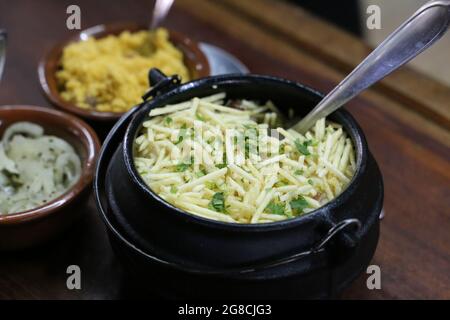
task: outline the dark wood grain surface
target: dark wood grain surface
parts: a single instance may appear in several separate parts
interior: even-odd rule
[[[404,69],[391,78],[350,103],[347,108],[357,119],[366,134],[371,149],[381,168],[385,184],[385,203],[386,217],[382,222],[380,242],[372,263],[381,266],[382,290],[368,290],[366,286],[367,275],[363,275],[343,294],[343,298],[364,299],[403,298],[450,299],[450,135],[447,118],[450,89],[408,69]],[[270,15],[266,10],[273,0],[251,0],[261,10],[249,11],[242,1],[177,0],[177,4],[167,20],[166,26],[188,34],[194,39],[209,42],[225,48],[238,57],[255,73],[276,75],[295,80],[325,91],[333,87],[365,52],[366,48],[361,42],[300,10],[281,4],[274,5]],[[86,205],[83,219],[60,238],[42,247],[20,252],[0,254],[0,299],[106,299],[131,297],[122,277],[121,269],[110,248],[104,228],[91,199]],[[0,27],[7,29],[9,36],[6,70],[0,86],[0,104],[27,104],[51,107],[40,91],[36,71],[39,60],[49,48],[72,33],[65,26],[67,6],[76,2],[82,9],[82,28],[101,23],[127,21],[146,22],[150,14],[151,1],[110,1],[20,0],[12,1],[0,0]],[[80,265],[82,272],[82,290],[69,291],[66,287],[66,267],[72,264]],[[284,17],[284,26],[268,17]],[[318,35],[308,37],[305,32]],[[300,16],[302,27],[298,26]]]

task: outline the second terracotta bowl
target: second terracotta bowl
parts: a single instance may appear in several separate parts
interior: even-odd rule
[[[63,139],[72,145],[81,159],[82,167],[81,177],[77,183],[64,194],[42,206],[23,212],[8,214],[0,214],[0,250],[10,250],[21,249],[40,244],[63,232],[85,209],[87,196],[90,194],[95,164],[100,147],[100,143],[93,129],[83,121],[74,116],[58,111],[47,108],[32,106],[0,106],[0,138],[5,129],[15,122],[26,121],[35,123],[43,127],[45,134],[54,135]]]
[[[94,110],[81,109],[72,103],[65,100],[61,97],[59,87],[56,78],[56,73],[60,67],[60,61],[64,47],[71,43],[85,40],[89,37],[101,38],[110,35],[118,35],[122,32],[127,30],[133,32],[146,29],[146,26],[134,23],[122,23],[116,24],[98,25],[84,30],[57,45],[49,51],[39,64],[38,71],[40,84],[47,98],[56,106],[64,110],[95,122],[114,122],[123,115],[123,113],[101,112]],[[169,34],[170,40],[177,48],[181,50],[184,56],[184,62],[189,71],[191,79],[196,79],[208,76],[210,75],[210,67],[206,56],[201,50],[196,42],[177,32],[169,30]]]

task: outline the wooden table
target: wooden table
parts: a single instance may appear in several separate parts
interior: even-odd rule
[[[383,289],[370,291],[366,287],[367,275],[363,275],[343,294],[343,298],[372,299],[395,298],[450,298],[450,95],[449,88],[405,67],[350,103],[347,107],[361,125],[384,176],[386,217],[382,223],[380,242],[372,263],[381,266]],[[178,0],[167,21],[167,26],[188,34],[194,39],[209,42],[224,48],[241,59],[253,73],[276,75],[298,81],[325,92],[330,89],[369,52],[369,48],[357,39],[312,16],[301,9],[276,0],[215,0]],[[102,223],[91,200],[87,205],[83,220],[59,239],[43,247],[21,252],[2,254],[0,258],[0,298],[7,299],[27,298],[90,299],[102,299],[130,297],[121,280],[121,270],[111,251]],[[26,104],[50,106],[41,93],[38,83],[36,69],[39,60],[49,47],[72,33],[65,28],[66,9],[73,1],[40,0],[36,1],[17,0],[0,3],[0,25],[9,31],[9,43],[6,70],[0,89],[0,104]],[[151,7],[148,1],[84,1],[75,1],[81,7],[83,28],[101,23],[130,20],[142,22],[147,21]],[[78,264],[82,270],[82,291],[70,291],[66,289],[66,267],[72,264]]]

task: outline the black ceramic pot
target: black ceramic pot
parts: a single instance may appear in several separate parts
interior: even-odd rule
[[[351,115],[342,109],[329,116],[332,120],[343,125],[355,145],[357,160],[357,172],[345,191],[330,203],[304,216],[280,222],[251,225],[232,224],[209,220],[185,212],[169,204],[149,189],[137,173],[133,165],[133,143],[150,110],[154,108],[220,92],[226,92],[228,98],[237,99],[272,100],[283,112],[292,107],[300,118],[315,106],[323,95],[298,83],[272,77],[252,75],[230,75],[205,78],[181,85],[153,70],[151,76],[154,98],[133,109],[118,122],[106,139],[98,164],[95,182],[95,193],[98,207],[107,226],[113,248],[130,274],[139,279],[135,282],[162,295],[187,297],[300,298],[323,298],[332,296],[341,290],[366,268],[376,248],[379,230],[379,215],[382,208],[383,196],[382,178],[377,165],[369,151],[363,133]]]

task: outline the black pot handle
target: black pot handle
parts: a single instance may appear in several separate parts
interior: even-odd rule
[[[326,247],[329,242],[347,228],[351,226],[355,226],[357,232],[361,227],[361,223],[359,219],[353,218],[348,218],[350,219],[345,219],[336,224],[332,227],[331,227],[326,235],[316,244],[311,251],[314,252],[318,251]]]
[[[348,218],[337,223],[333,223],[326,235],[316,245],[310,252],[318,252],[326,249],[329,261],[331,265],[336,266],[345,262],[353,253],[359,243],[359,239],[357,233],[361,228],[362,225],[359,219],[352,218]]]
[[[339,256],[338,260],[333,258],[332,263],[339,263],[345,260],[357,245],[358,241],[356,237],[350,236],[348,232],[343,232],[347,229],[353,226],[355,234],[361,227],[361,223],[360,220],[353,218],[348,219],[345,219],[331,226],[327,233],[309,250],[298,253],[273,261],[258,264],[238,270],[234,270],[235,272],[242,273],[246,273],[264,270],[294,262],[310,255],[324,252],[328,250],[331,243],[336,242],[333,240],[342,240],[338,241],[340,244],[335,256]],[[347,243],[343,246],[342,242]]]
[[[181,77],[177,75],[170,76],[166,76],[163,72],[156,68],[152,68],[149,72],[148,76],[150,88],[142,97],[143,100],[146,101],[150,98],[153,98],[170,90],[175,86],[178,86],[181,82]]]

